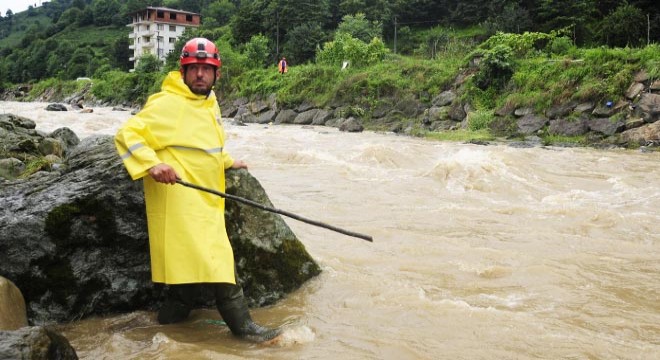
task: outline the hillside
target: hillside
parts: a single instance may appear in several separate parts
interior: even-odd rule
[[[225,26],[208,23],[185,37],[202,36],[215,40],[223,58],[222,78],[217,88],[227,115],[247,104],[266,102],[268,106],[257,106],[247,121],[276,121],[282,110],[291,110],[298,115],[308,109],[331,111],[335,120],[353,118],[366,128],[442,138],[459,135],[467,139],[490,139],[496,136],[514,138],[533,134],[522,131],[521,118],[541,125],[532,132],[548,143],[618,142],[608,137],[655,121],[653,106],[649,121],[635,122],[641,116],[636,110],[642,93],[655,94],[660,72],[660,48],[654,44],[632,47],[578,46],[575,28],[568,27],[544,32],[494,32],[492,25],[453,27],[432,25],[416,28],[402,26],[397,34],[397,54],[388,33],[391,28],[362,14],[343,16],[339,23],[318,30],[326,34],[327,41],[301,44],[315,49],[304,62],[301,54],[289,56],[290,71],[284,76],[278,75],[273,60],[272,39],[262,34],[246,37],[256,29],[245,27],[240,16],[253,16],[242,11],[271,11],[260,7],[269,0],[244,2]],[[157,91],[166,71],[177,68],[175,55],[159,70],[157,60],[129,74],[117,66],[128,57],[126,28],[111,24],[103,26],[82,25],[83,14],[69,9],[62,13],[50,37],[36,38],[25,48],[12,50],[0,63],[5,98],[61,100],[68,95],[84,92],[86,102],[140,106],[152,92]],[[605,119],[615,125],[615,132],[592,134],[588,120]],[[300,8],[314,18],[324,13],[322,8]],[[630,4],[616,8],[621,13],[632,14],[639,10]],[[556,117],[567,122],[566,130],[557,131]],[[77,77],[92,77],[92,85],[73,81]],[[28,83],[19,92],[13,83]],[[7,81],[7,76],[27,81]],[[640,88],[630,97],[630,87]],[[625,26],[636,27],[640,24],[627,22]],[[600,109],[610,103],[611,111]],[[67,16],[75,20],[66,25]],[[449,95],[449,101],[439,99]],[[32,32],[27,31],[22,41]]]

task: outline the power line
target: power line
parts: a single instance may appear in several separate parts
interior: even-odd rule
[[[397,22],[398,25],[417,24],[432,23],[439,23],[442,21],[440,20],[432,20],[428,21],[422,21],[404,22]]]

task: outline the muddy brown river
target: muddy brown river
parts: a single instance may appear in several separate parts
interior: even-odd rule
[[[284,340],[279,346],[265,347],[233,339],[215,311],[199,309],[184,324],[161,326],[151,312],[138,312],[103,318],[90,318],[61,327],[82,359],[567,359],[658,359],[660,344],[660,152],[576,148],[488,146],[433,141],[381,133],[343,133],[334,128],[287,125],[233,125],[227,122],[228,149],[233,156],[248,161],[250,171],[261,183],[277,208],[374,237],[373,243],[284,218],[323,270],[322,274],[273,306],[252,310],[257,322],[285,328]],[[131,114],[97,107],[92,114],[45,112],[45,103],[0,102],[1,110],[35,119],[38,129],[47,132],[66,125],[82,138],[92,134],[112,134]]]

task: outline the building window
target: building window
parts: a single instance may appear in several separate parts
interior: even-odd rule
[[[193,17],[191,16],[193,15],[187,14],[186,15],[186,21],[188,22],[192,22]]]
[[[176,13],[170,13],[170,20],[176,20],[177,16],[176,17]]]
[[[174,25],[169,25],[169,31],[172,32],[176,32],[176,26]]]
[[[164,25],[162,24],[158,24],[157,26],[157,30],[161,31],[164,30]]]
[[[157,17],[160,18],[164,18],[164,12],[162,11],[157,11]]]
[[[149,31],[150,29],[150,25],[146,25],[145,28],[146,31]]]
[[[169,38],[169,43],[171,44],[175,44],[177,39],[172,37]]]

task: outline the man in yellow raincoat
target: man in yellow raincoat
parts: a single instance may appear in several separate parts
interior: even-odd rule
[[[225,192],[225,168],[247,168],[246,164],[239,160],[235,161],[225,150],[225,137],[219,106],[212,88],[220,73],[220,57],[215,43],[203,38],[195,38],[186,43],[181,54],[179,71],[170,72],[163,82],[161,91],[151,96],[142,110],[123,125],[115,136],[115,144],[127,170],[134,180],[143,178],[150,245],[152,281],[169,285],[167,297],[158,315],[158,321],[163,324],[179,322],[187,318],[201,292],[201,286],[210,287],[215,295],[217,308],[233,334],[257,342],[270,341],[279,335],[279,329],[269,329],[256,324],[251,319],[242,290],[236,279],[233,253],[226,231],[224,216],[224,198],[182,186],[173,186],[178,178],[207,188]]]

